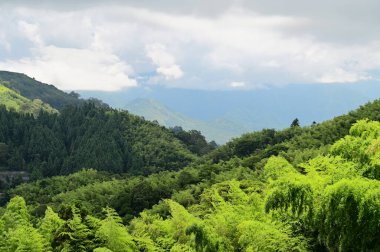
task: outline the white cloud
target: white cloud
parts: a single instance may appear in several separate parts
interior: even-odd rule
[[[0,68],[5,70],[22,72],[43,82],[53,84],[64,90],[92,90],[115,91],[122,88],[136,86],[137,84],[135,80],[129,78],[128,75],[132,73],[131,67],[117,57],[116,55],[108,54],[104,52],[85,49],[61,48],[53,46],[48,46],[35,49],[33,58],[25,58],[18,60],[11,60],[0,62]]]
[[[74,9],[64,8],[48,9],[28,7],[0,10],[0,32],[8,42],[8,49],[20,37],[26,38],[34,44],[33,48],[25,48],[31,55],[18,56],[18,60],[2,60],[2,66],[22,72],[27,69],[32,76],[40,76],[62,87],[71,87],[74,80],[76,88],[91,89],[89,82],[94,83],[93,89],[115,90],[121,87],[134,85],[135,81],[130,79],[129,63],[133,68],[136,74],[154,72],[158,75],[150,78],[161,84],[195,88],[211,88],[216,89],[231,88],[231,80],[246,80],[245,88],[255,88],[255,83],[282,84],[289,83],[322,82],[327,83],[354,82],[371,78],[373,73],[380,69],[380,37],[374,32],[370,40],[363,40],[352,42],[327,39],[327,31],[323,37],[314,27],[330,29],[328,24],[321,22],[321,17],[310,14],[303,16],[301,11],[295,13],[292,8],[283,8],[271,7],[269,12],[265,6],[269,4],[264,1],[258,7],[242,8],[235,4],[229,4],[211,15],[197,15],[190,11],[186,12],[166,11],[159,8],[131,7],[131,4],[103,4],[99,2]],[[71,71],[79,75],[84,74],[81,82],[69,78]],[[89,71],[94,71],[93,76],[101,75],[91,81]],[[7,45],[3,40],[0,34],[0,44]],[[100,82],[111,85],[103,88]],[[66,52],[72,52],[81,56],[76,56]],[[282,8],[289,12],[281,12]]]
[[[246,86],[246,83],[244,82],[238,81],[234,81],[230,83],[230,86],[234,88],[241,88]]]
[[[44,43],[41,38],[39,34],[39,26],[36,24],[29,23],[25,21],[22,20],[17,23],[22,34],[23,35],[37,46],[43,46]]]
[[[157,73],[162,74],[167,80],[174,79],[178,79],[182,77],[183,75],[183,73],[181,69],[178,65],[172,65],[170,66],[158,67],[157,69]]]
[[[338,68],[331,72],[325,74],[321,76],[318,80],[319,82],[324,83],[349,83],[358,82],[358,81],[371,79],[371,77],[367,75],[353,72],[348,72],[342,69]]]
[[[157,73],[161,74],[162,75],[168,80],[181,78],[183,76],[183,72],[180,67],[180,66],[175,63],[175,58],[169,53],[164,45],[156,43],[157,44],[151,44],[146,46],[146,53],[148,57],[152,60],[153,64],[157,66],[157,70],[156,68]]]
[[[0,46],[3,47],[8,53],[11,49],[11,44],[9,42],[6,38],[4,34],[4,32],[3,34],[0,30]]]

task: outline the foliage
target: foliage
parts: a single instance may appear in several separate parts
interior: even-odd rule
[[[215,142],[212,142],[208,143],[205,138],[201,133],[200,131],[194,130],[185,131],[180,127],[176,127],[172,128],[175,137],[182,141],[188,148],[189,150],[198,155],[204,155],[215,149],[217,146]]]
[[[177,170],[183,167],[196,158],[179,140],[175,138],[169,130],[124,112],[105,108],[99,108],[90,103],[79,107],[68,107],[59,114],[52,114],[40,112],[37,118],[8,111],[4,107],[0,107],[0,142],[6,145],[7,159],[1,163],[7,163],[10,170],[25,170],[31,173],[31,178],[35,179],[57,175],[66,175],[84,168],[91,168],[116,173],[127,172],[137,174],[147,174],[167,170]]]
[[[38,81],[23,74],[11,72],[4,71],[0,71],[0,82],[2,82],[9,88],[16,91],[21,95],[31,100],[39,99],[41,101],[46,104],[48,104],[54,108],[59,110],[63,109],[66,105],[78,105],[83,102],[83,100],[79,100],[75,93],[68,94],[58,89],[52,85],[45,84]]]
[[[59,114],[40,112],[37,117],[0,108],[0,165],[16,170],[28,170],[36,180],[7,191],[8,203],[0,212],[0,251],[197,251],[208,252],[223,251],[377,251],[380,246],[380,130],[379,100],[348,114],[323,123],[301,128],[297,125],[280,131],[269,129],[244,135],[210,152],[209,145],[197,131],[186,132],[169,130],[124,112],[91,104],[63,109]]]
[[[48,104],[44,103],[39,99],[31,100],[21,95],[15,91],[6,87],[3,82],[0,81],[0,105],[4,105],[8,109],[23,113],[28,113],[37,116],[41,109],[50,113],[56,113],[59,112]]]

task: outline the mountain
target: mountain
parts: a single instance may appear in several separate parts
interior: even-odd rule
[[[331,85],[310,84],[300,85],[289,85],[281,87],[271,87],[254,90],[196,90],[176,88],[168,88],[160,86],[144,86],[113,92],[85,91],[77,91],[85,98],[96,97],[116,108],[127,108],[137,114],[152,120],[156,120],[166,126],[171,127],[177,123],[181,123],[185,128],[192,127],[203,132],[206,137],[221,144],[232,138],[237,137],[243,133],[264,128],[271,128],[280,129],[288,127],[294,119],[298,118],[302,125],[309,125],[315,122],[320,122],[347,112],[362,104],[380,97],[379,81],[368,81],[363,83]],[[137,99],[145,99],[155,101],[143,103]],[[170,113],[170,118],[176,118],[176,120],[167,118]]]
[[[184,130],[190,130],[195,129],[200,131],[203,135],[207,136],[208,141],[216,140],[219,143],[224,143],[233,137],[242,133],[246,130],[242,126],[226,120],[221,119],[209,122],[200,120],[197,120],[183,115],[170,109],[157,100],[138,98],[127,104],[125,108],[129,111],[134,114],[143,116],[146,119],[152,121],[156,121],[160,124],[169,127],[181,126]]]
[[[12,109],[18,112],[29,113],[36,115],[41,111],[39,110],[43,110],[50,113],[54,113],[58,112],[57,110],[53,108],[48,104],[45,103],[38,99],[31,100],[21,95],[17,92],[3,85],[1,81],[0,82],[0,105],[5,105],[8,109]]]
[[[29,138],[18,152],[35,159],[29,165],[36,170],[50,171],[60,164],[56,159],[71,152],[72,157],[62,163],[72,170],[65,170],[65,176],[56,176],[32,181],[7,190],[9,200],[0,213],[2,224],[0,236],[0,251],[13,251],[20,247],[27,251],[76,251],[80,250],[97,251],[338,251],[377,251],[380,245],[379,226],[380,194],[379,144],[380,138],[380,100],[376,100],[344,115],[305,127],[296,124],[283,130],[266,129],[242,135],[202,157],[184,162],[184,148],[173,137],[172,132],[156,124],[120,111],[88,105],[75,108],[65,108],[58,117],[47,113],[37,120],[30,117],[23,118],[15,112],[3,110],[1,116],[0,137],[13,137],[17,140],[13,146],[20,144],[20,135]],[[120,174],[124,169],[128,171],[130,162],[151,173],[145,177],[138,174]],[[119,157],[123,151],[128,161],[124,167]],[[4,144],[0,144],[0,160],[5,157]],[[78,170],[89,165],[95,169]],[[54,140],[62,137],[64,141],[60,144]],[[37,128],[30,134],[29,125]],[[166,169],[175,163],[176,169]],[[19,120],[16,124],[8,119]],[[31,148],[22,149],[26,145]]]
[[[69,94],[58,89],[54,85],[45,84],[25,75],[26,74],[4,71],[0,71],[0,80],[4,86],[5,86],[16,91],[21,95],[31,100],[39,99],[40,100],[54,108],[59,110],[68,105],[81,104],[82,100],[78,99],[77,95],[74,93]]]
[[[124,111],[119,111],[107,108],[100,108],[91,103],[86,103],[82,106],[69,106],[61,110],[59,114],[44,113],[35,118],[0,108],[0,142],[2,146],[0,160],[8,170],[30,172],[34,178],[64,174],[68,174],[85,167],[97,167],[110,172],[126,172],[136,174],[147,174],[164,170],[174,170],[179,169],[196,158],[182,141],[176,138],[172,131]]]

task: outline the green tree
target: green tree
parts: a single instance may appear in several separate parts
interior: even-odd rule
[[[117,252],[128,252],[137,250],[135,243],[132,236],[128,232],[125,226],[122,225],[121,219],[113,209],[107,208],[104,210],[106,214],[106,218],[100,222],[100,226],[96,233],[96,237],[101,240],[105,247],[112,251]]]

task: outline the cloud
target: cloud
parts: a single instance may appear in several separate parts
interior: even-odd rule
[[[39,34],[39,26],[35,24],[29,23],[25,21],[22,20],[17,23],[22,34],[23,35],[33,43],[34,43],[35,46],[43,46],[44,44]]]
[[[137,82],[127,76],[132,73],[131,67],[119,59],[116,55],[108,54],[103,52],[84,49],[61,48],[53,46],[47,46],[35,49],[34,58],[25,58],[18,60],[9,60],[0,62],[0,68],[5,70],[22,72],[39,80],[46,83],[53,83],[60,88],[64,90],[92,90],[115,91],[123,88],[136,86]]]
[[[345,70],[339,68],[332,71],[321,76],[318,81],[322,83],[351,83],[360,81],[364,80],[368,80],[372,78],[371,77],[365,74],[354,73],[345,71]]]
[[[11,50],[11,45],[7,39],[6,38],[3,32],[2,34],[0,31],[0,46],[8,52]]]
[[[165,66],[163,67],[161,66],[157,68],[157,73],[162,74],[167,80],[174,79],[178,79],[182,77],[183,75],[183,73],[181,69],[178,65],[172,65],[170,66]]]
[[[164,45],[155,43],[157,44],[151,44],[146,46],[146,53],[148,57],[152,60],[153,64],[157,66],[156,72],[164,76],[166,80],[177,79],[181,78],[183,76],[183,72],[180,67],[180,66],[175,63],[175,60],[173,56],[169,53]]]
[[[244,82],[238,81],[234,81],[230,83],[230,86],[234,88],[241,88],[246,86],[246,83]]]
[[[56,5],[49,1],[36,5],[20,0],[15,4],[9,0],[6,8],[0,8],[0,44],[12,52],[3,59],[0,66],[14,69],[21,72],[26,70],[32,75],[67,88],[116,90],[120,88],[136,85],[136,81],[129,77],[133,75],[137,79],[149,78],[164,85],[196,88],[229,89],[236,80],[245,80],[245,88],[256,88],[258,83],[262,85],[284,85],[290,83],[329,83],[352,82],[377,78],[376,74],[380,68],[380,31],[377,27],[378,15],[369,11],[377,9],[378,3],[369,1],[338,0],[334,2],[323,0],[312,3],[312,9],[301,0],[289,0],[286,5],[271,0],[243,1],[197,1],[196,5],[187,2],[179,4],[174,1],[166,0],[159,3],[114,0],[106,4],[102,1],[70,1]],[[79,76],[83,74],[84,78],[70,77],[72,72]],[[91,80],[90,70],[98,77]]]

